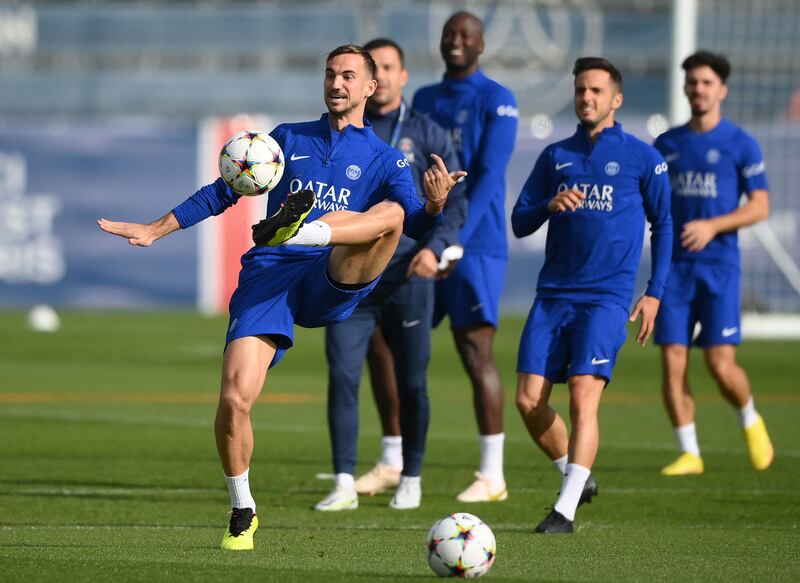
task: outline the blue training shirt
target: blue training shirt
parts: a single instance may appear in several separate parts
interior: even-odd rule
[[[283,149],[286,165],[282,179],[268,195],[266,216],[270,216],[277,211],[290,193],[303,189],[313,190],[316,195],[316,203],[306,221],[312,221],[331,211],[346,210],[361,212],[386,199],[399,203],[405,211],[404,233],[415,239],[423,237],[440,219],[425,212],[423,201],[417,196],[409,165],[401,153],[379,139],[366,121],[364,129],[349,125],[340,133],[331,129],[326,113],[319,120],[279,125],[270,134]],[[210,216],[219,214],[238,201],[239,197],[219,178],[213,183],[203,187],[172,211],[182,228],[187,228]],[[273,247],[259,247],[260,252],[277,254],[322,253],[326,248],[292,245]]]
[[[669,174],[672,185],[672,212],[674,232],[673,259],[722,262],[738,265],[739,257],[737,231],[721,233],[715,236],[706,247],[698,252],[690,252],[681,246],[680,236],[683,228],[687,222],[697,219],[707,219],[734,212],[738,207],[741,194],[750,195],[753,191],[768,188],[763,158],[757,141],[740,128],[723,118],[718,125],[708,132],[695,132],[687,124],[672,129],[657,137],[654,145],[663,155],[669,166]]]
[[[586,129],[581,125],[572,137],[548,146],[539,157],[519,196],[512,213],[512,228],[518,239],[531,234],[549,220],[544,264],[539,276],[537,294],[544,298],[559,298],[580,301],[611,301],[628,308],[632,299],[643,243],[645,215],[651,224],[652,274],[645,294],[661,299],[670,265],[673,232],[670,211],[670,189],[666,164],[653,147],[624,132],[620,123],[615,123],[614,127],[603,130],[593,145]],[[580,189],[587,196],[577,211],[550,213],[546,205],[557,193],[572,188]]]
[[[402,152],[411,168],[418,196],[424,201],[423,174],[433,163],[430,154],[434,153],[440,156],[450,172],[460,169],[460,163],[447,132],[426,115],[407,107],[401,124],[399,118],[400,108],[382,116],[367,110],[366,114],[377,136],[388,144],[396,134],[397,142],[396,147]],[[392,282],[405,281],[409,263],[422,247],[429,248],[439,259],[445,247],[460,244],[459,231],[464,224],[467,211],[467,202],[463,181],[453,187],[449,193],[443,218],[425,238],[416,242],[403,235],[398,243],[396,252],[386,269],[381,282]]]
[[[442,82],[419,89],[414,96],[412,107],[427,114],[449,132],[462,166],[468,173],[466,180],[466,194],[469,202],[466,222],[460,232],[460,239],[466,252],[483,254],[503,258],[508,257],[505,205],[505,172],[513,150],[519,114],[514,97],[509,90],[487,77],[480,70],[464,79],[452,79],[445,76]]]

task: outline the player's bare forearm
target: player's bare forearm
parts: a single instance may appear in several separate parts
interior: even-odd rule
[[[148,224],[131,223],[110,221],[102,218],[97,221],[98,226],[104,231],[127,239],[131,245],[142,246],[149,246],[157,240],[181,228],[174,214],[170,211],[165,215],[158,219]]]
[[[637,303],[632,312],[629,319],[632,323],[641,315],[641,323],[640,328],[637,334],[636,340],[640,345],[645,346],[654,328],[654,323],[660,304],[660,300],[651,296],[643,295]]]

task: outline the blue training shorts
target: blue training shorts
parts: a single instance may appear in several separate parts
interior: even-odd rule
[[[628,313],[622,306],[615,304],[580,303],[570,300],[536,298],[523,330],[519,348],[517,372],[541,375],[554,383],[565,382],[571,376],[587,374],[600,376],[610,382],[617,355],[625,340]]]
[[[710,263],[697,261],[674,261],[672,265],[655,324],[654,341],[659,345],[674,344],[690,346],[696,323],[700,323],[701,329],[699,334],[693,343],[700,347],[730,344],[735,346],[741,342],[739,275],[739,265]]]
[[[466,253],[450,275],[436,284],[436,298],[434,316],[434,326],[438,325],[446,315],[450,317],[450,328],[458,328],[470,325],[488,324],[496,328],[498,323],[500,297],[503,289],[507,259]]]
[[[278,350],[270,366],[275,366],[293,344],[293,325],[297,324],[304,327],[320,327],[346,319],[350,316],[358,303],[371,292],[378,282],[380,277],[356,290],[339,289],[330,279],[326,269],[332,247],[321,254],[305,253],[294,255],[282,255],[265,253],[257,248],[251,249],[242,258],[242,267],[239,277],[239,284],[232,296],[229,304],[230,316],[226,345],[235,339],[248,336],[269,335],[278,345]]]

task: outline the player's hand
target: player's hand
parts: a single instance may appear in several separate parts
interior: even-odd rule
[[[560,212],[573,211],[577,210],[586,196],[582,191],[573,188],[571,189],[560,192],[549,201],[547,205],[548,210],[552,213]]]
[[[170,211],[164,216],[149,224],[118,222],[111,221],[102,218],[97,221],[98,226],[104,231],[127,239],[129,244],[144,247],[150,246],[153,242],[162,237],[181,228],[174,214]]]
[[[456,171],[451,174],[448,170],[443,160],[437,154],[430,154],[434,164],[423,174],[423,186],[427,200],[426,209],[430,214],[437,214],[441,212],[447,200],[448,193],[456,184],[461,179],[468,174],[464,171]]]
[[[629,320],[633,323],[641,314],[642,322],[635,340],[644,347],[652,332],[654,327],[654,323],[661,301],[651,296],[644,295],[638,301],[631,314]]]
[[[101,218],[97,222],[98,226],[104,231],[127,239],[129,244],[133,245],[146,247],[151,245],[157,238],[155,230],[152,225],[122,222],[116,222]]]
[[[681,233],[681,246],[690,252],[698,252],[705,248],[716,235],[716,230],[711,222],[707,220],[700,219],[687,222],[684,226]]]
[[[406,275],[408,277],[416,276],[427,279],[430,279],[436,276],[438,272],[438,261],[434,253],[429,249],[423,248],[414,256],[409,264]]]

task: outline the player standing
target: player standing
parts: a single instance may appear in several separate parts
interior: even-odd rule
[[[643,243],[645,216],[652,226],[652,275],[645,292],[630,316],[631,322],[641,315],[642,321],[636,340],[643,345],[651,333],[668,272],[672,241],[668,176],[665,162],[654,148],[626,133],[613,117],[623,101],[621,73],[605,59],[586,57],[575,61],[574,106],[580,123],[574,136],[549,146],[540,154],[512,212],[512,229],[517,237],[529,236],[549,220],[544,264],[539,275],[536,297],[521,337],[518,360],[517,405],[532,439],[553,462],[563,479],[560,492],[551,512],[535,529],[541,533],[572,533],[576,507],[597,494],[597,486],[590,474],[599,446],[598,409],[603,390],[610,380],[617,355],[626,338],[626,324]],[[566,382],[569,388],[571,431],[569,435],[564,421],[548,403],[554,383]]]
[[[249,470],[254,443],[249,413],[263,387],[269,366],[274,366],[293,344],[293,324],[314,328],[348,317],[357,303],[373,289],[392,256],[402,231],[418,238],[434,226],[454,183],[442,163],[426,172],[424,186],[427,199],[423,204],[418,197],[404,156],[378,139],[362,119],[366,102],[376,87],[374,61],[367,51],[353,44],[335,48],[327,57],[324,81],[324,98],[328,111],[317,121],[280,125],[271,133],[287,155],[284,176],[268,198],[267,218],[252,228],[256,245],[243,256],[238,286],[230,301],[230,319],[223,358],[220,395],[215,424],[216,442],[231,500],[232,515],[221,545],[224,550],[253,549],[253,535],[258,527],[255,502],[250,491]],[[147,246],[173,231],[186,228],[237,203],[239,197],[218,178],[152,224],[119,223],[101,219],[97,222],[104,231],[127,238],[132,245]]]
[[[459,235],[465,254],[448,277],[437,283],[436,323],[448,314],[456,347],[472,384],[474,405],[480,434],[481,460],[477,479],[456,498],[462,502],[498,501],[508,498],[503,469],[503,393],[493,354],[493,342],[498,321],[499,303],[508,256],[505,205],[505,171],[514,147],[518,116],[515,99],[510,91],[484,75],[477,65],[484,48],[483,23],[473,14],[461,11],[451,16],[444,25],[439,49],[447,68],[441,83],[421,88],[414,96],[413,107],[430,115],[432,119],[449,131],[463,168],[469,173],[466,179],[466,192],[469,203],[466,222]]]
[[[377,329],[381,329],[389,348],[399,394],[399,432],[383,438],[384,454],[394,453],[359,481],[363,492],[378,493],[386,481],[398,488],[390,504],[394,509],[410,509],[420,506],[421,492],[420,473],[429,421],[426,375],[430,354],[430,325],[433,313],[433,277],[437,275],[439,258],[445,248],[455,243],[466,213],[466,199],[461,184],[451,191],[443,220],[423,240],[415,241],[402,235],[395,253],[374,291],[358,304],[351,317],[326,328],[326,353],[329,369],[328,418],[336,483],[330,494],[314,507],[321,511],[349,510],[358,508],[357,488],[354,482],[358,429],[358,392],[362,368],[370,339]],[[375,134],[386,143],[401,150],[410,166],[418,192],[422,194],[424,175],[433,154],[438,154],[448,168],[457,169],[458,160],[447,133],[427,117],[409,108],[402,93],[408,78],[402,48],[390,39],[376,39],[364,45],[376,62],[377,89],[367,102],[366,115]]]
[[[726,96],[730,64],[723,56],[700,50],[687,58],[682,65],[685,72],[684,90],[691,107],[691,121],[660,135],[654,144],[668,162],[672,188],[672,213],[674,225],[673,261],[661,309],[656,322],[655,342],[661,345],[664,401],[682,453],[676,460],[662,469],[662,474],[669,476],[702,473],[704,469],[695,429],[695,404],[688,382],[688,354],[692,343],[703,349],[705,362],[723,396],[738,412],[752,467],[762,471],[771,465],[774,453],[763,419],[756,411],[746,372],[736,363],[736,347],[741,341],[739,289],[739,258],[737,229],[766,219],[769,211],[767,179],[759,146],[753,138],[721,115],[721,105]],[[691,338],[697,322],[702,329],[696,339]],[[747,194],[749,200],[739,207],[741,193]]]

